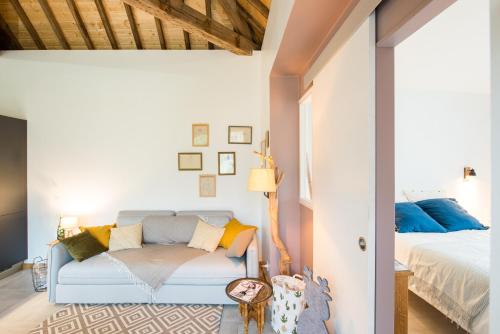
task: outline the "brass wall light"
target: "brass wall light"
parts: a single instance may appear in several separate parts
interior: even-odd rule
[[[464,180],[467,180],[471,178],[472,177],[476,177],[477,175],[475,170],[471,167],[465,167],[464,170]]]

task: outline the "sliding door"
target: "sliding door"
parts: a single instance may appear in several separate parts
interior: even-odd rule
[[[328,324],[329,330],[338,334],[359,334],[374,333],[375,267],[375,29],[373,14],[333,57],[314,80],[312,95],[313,105],[313,176],[314,244],[314,274],[328,278],[332,290],[333,302],[332,319]]]

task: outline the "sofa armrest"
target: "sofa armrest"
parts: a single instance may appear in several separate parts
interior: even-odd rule
[[[59,269],[67,263],[73,260],[62,243],[56,243],[51,245],[48,252],[48,262],[47,283],[49,302],[55,303],[56,299],[56,287],[58,279],[58,275]]]
[[[247,277],[254,278],[258,278],[259,276],[259,259],[258,242],[257,235],[255,234],[252,241],[248,247],[246,253],[246,255]]]

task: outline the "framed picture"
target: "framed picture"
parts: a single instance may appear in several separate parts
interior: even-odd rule
[[[268,129],[265,134],[266,149],[267,148],[269,148],[270,144],[270,133]]]
[[[236,175],[236,157],[235,152],[219,152],[218,155],[218,174],[221,175]]]
[[[203,169],[202,153],[197,153],[199,152],[193,153],[190,152],[186,153],[178,153],[178,170],[181,171],[198,171]]]
[[[229,126],[228,129],[228,143],[231,144],[252,144],[252,127],[250,126]]]
[[[200,175],[199,178],[199,196],[202,197],[216,197],[216,175]]]
[[[207,124],[193,124],[192,127],[192,146],[197,147],[204,147],[209,146],[209,125]]]

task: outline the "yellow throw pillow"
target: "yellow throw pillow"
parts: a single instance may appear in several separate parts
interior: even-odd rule
[[[81,232],[83,232],[88,231],[92,237],[93,237],[98,240],[100,244],[101,244],[108,249],[109,249],[109,243],[111,232],[111,228],[115,228],[117,224],[112,224],[114,225],[92,226],[84,226],[80,227]]]
[[[226,249],[229,249],[236,238],[241,232],[247,230],[252,229],[256,230],[257,228],[258,227],[248,225],[244,225],[240,223],[237,219],[234,218],[226,224],[224,234],[221,240],[220,241],[219,246],[220,246]]]

